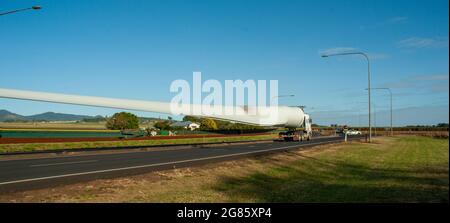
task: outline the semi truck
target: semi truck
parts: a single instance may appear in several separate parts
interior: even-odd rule
[[[86,96],[30,91],[0,88],[0,98],[5,98],[36,101],[89,106],[131,110],[149,112],[163,113],[173,115],[187,115],[246,124],[267,127],[282,127],[289,130],[280,134],[280,138],[284,140],[302,141],[303,140],[311,140],[312,136],[311,119],[309,115],[304,112],[304,106],[229,106],[221,105],[211,108],[210,105],[194,104],[180,104],[169,102],[148,101],[112,98]],[[199,115],[196,111],[202,111]],[[214,111],[222,111],[217,113]]]
[[[278,138],[279,141],[308,141],[312,139],[312,130],[311,123],[312,125],[312,120],[309,116],[309,115],[304,113],[304,117],[303,122],[301,128],[291,128],[287,130],[289,131],[283,131],[279,133]]]

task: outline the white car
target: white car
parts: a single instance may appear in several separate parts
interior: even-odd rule
[[[354,130],[349,130],[345,133],[348,135],[361,135],[362,133],[360,131]]]

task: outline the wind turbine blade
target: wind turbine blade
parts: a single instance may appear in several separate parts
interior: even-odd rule
[[[252,108],[233,106],[219,106],[214,108],[222,111],[218,113],[212,112],[212,108],[208,105],[199,105],[185,104],[179,105],[178,109],[174,111],[172,103],[164,102],[122,99],[86,96],[30,91],[7,89],[0,88],[0,97],[6,98],[47,102],[68,104],[90,106],[140,111],[161,113],[175,115],[189,115],[238,122],[248,124],[263,126],[277,126],[296,127],[302,124],[304,114],[301,109],[294,107],[279,106],[261,107],[256,107]],[[198,114],[193,111],[201,111],[206,112]],[[248,111],[258,111],[251,114]]]

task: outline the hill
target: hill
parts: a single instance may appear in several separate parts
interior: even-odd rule
[[[6,110],[0,110],[0,121],[21,121],[26,120],[28,119],[24,116],[13,113]]]
[[[2,122],[23,121],[77,121],[85,119],[94,118],[93,116],[78,115],[68,114],[49,112],[44,113],[35,115],[25,116],[19,115],[6,110],[0,110],[0,121]]]
[[[47,121],[79,121],[84,119],[95,118],[92,116],[76,115],[72,114],[68,114],[49,112],[45,112],[47,113],[38,114],[36,115],[26,116],[27,120],[36,121],[42,120]]]
[[[0,110],[0,122],[16,122],[39,121],[74,121],[93,122],[97,122],[106,121],[105,117],[99,115],[95,116],[79,115],[59,113],[51,112],[47,112],[40,114],[25,116],[14,113],[7,110]],[[161,120],[166,120],[164,119],[144,117],[139,117],[140,122],[143,123]]]

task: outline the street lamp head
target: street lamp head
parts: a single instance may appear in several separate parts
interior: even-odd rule
[[[329,56],[327,55],[321,55],[321,57],[325,58]]]
[[[14,10],[5,12],[0,12],[0,16],[3,16],[9,14],[25,11],[32,10],[40,10],[41,8],[41,6],[34,6],[30,7],[19,9]]]

